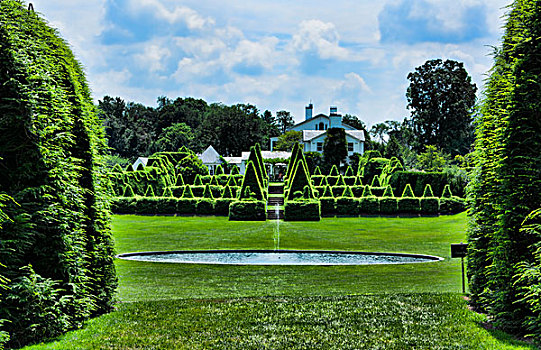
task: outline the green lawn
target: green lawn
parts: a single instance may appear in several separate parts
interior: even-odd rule
[[[118,311],[91,321],[85,329],[70,333],[57,342],[28,348],[33,349],[149,349],[206,348],[289,349],[293,348],[442,349],[525,349],[534,347],[512,341],[504,334],[483,329],[479,324],[484,318],[469,311],[460,295],[460,260],[450,258],[450,243],[465,241],[465,215],[413,218],[325,218],[320,222],[280,222],[280,249],[347,250],[418,253],[442,256],[445,261],[421,264],[317,267],[187,265],[116,260],[120,281]],[[118,253],[157,250],[206,249],[273,249],[274,222],[231,222],[221,217],[182,217],[114,216],[113,229]]]

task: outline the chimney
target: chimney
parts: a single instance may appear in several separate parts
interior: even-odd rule
[[[309,105],[305,107],[305,120],[311,119],[313,115],[313,105],[311,102]]]
[[[338,114],[336,106],[331,106],[330,109],[330,113],[329,117],[330,123],[329,128],[343,128],[342,123],[342,118],[341,114]]]

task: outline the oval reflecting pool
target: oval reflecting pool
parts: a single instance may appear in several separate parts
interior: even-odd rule
[[[117,257],[123,259],[150,262],[208,264],[249,265],[357,265],[390,264],[421,263],[439,261],[444,259],[436,256],[412,254],[388,253],[377,253],[342,251],[316,251],[282,250],[277,251],[267,250],[207,250],[205,251],[172,251],[128,253],[118,255]]]

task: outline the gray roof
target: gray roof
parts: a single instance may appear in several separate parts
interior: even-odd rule
[[[365,141],[365,135],[363,130],[345,130],[345,133],[350,136],[359,140],[360,141]]]
[[[309,141],[322,135],[323,134],[327,133],[326,132],[325,130],[303,130],[303,141]]]
[[[202,154],[198,155],[198,156],[204,164],[211,164],[222,163],[219,153],[210,145]]]
[[[261,151],[262,158],[265,159],[288,158],[291,157],[291,152],[283,151]],[[242,152],[241,160],[246,160],[249,158],[250,152]]]

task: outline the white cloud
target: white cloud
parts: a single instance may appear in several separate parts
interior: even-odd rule
[[[298,32],[293,37],[292,44],[295,49],[302,52],[315,50],[322,59],[328,59],[332,58],[336,59],[345,60],[352,58],[350,52],[346,49],[339,46],[339,35],[333,23],[327,23],[320,20],[307,20],[300,23]]]
[[[171,56],[171,52],[168,48],[164,47],[157,43],[147,43],[144,47],[143,52],[135,55],[134,58],[139,62],[142,67],[148,67],[150,72],[157,72],[161,71],[165,68],[163,61]]]
[[[201,16],[197,11],[187,7],[176,5],[174,1],[146,0],[132,0],[128,2],[131,10],[135,12],[146,11],[153,12],[157,18],[162,19],[172,24],[181,22],[186,24],[188,28],[192,30],[197,29],[202,29],[213,26],[215,22],[213,18]]]

